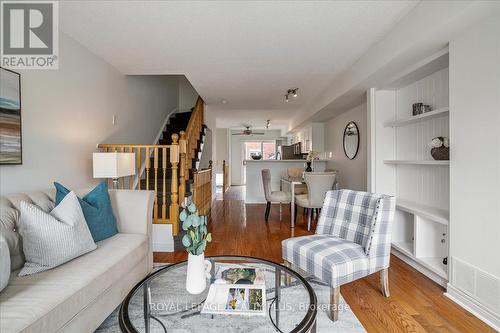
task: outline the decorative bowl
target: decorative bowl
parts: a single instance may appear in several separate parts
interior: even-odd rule
[[[260,153],[251,153],[250,155],[253,160],[261,160],[262,158],[262,154]]]

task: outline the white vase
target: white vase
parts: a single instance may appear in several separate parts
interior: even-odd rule
[[[186,290],[191,294],[200,294],[205,290],[206,286],[206,280],[211,277],[210,274],[211,267],[212,265],[210,261],[204,259],[204,252],[200,255],[194,255],[189,253],[188,256],[187,272],[186,279]]]

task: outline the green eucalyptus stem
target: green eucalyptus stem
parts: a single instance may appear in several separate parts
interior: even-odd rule
[[[190,203],[187,207],[184,203],[181,206],[182,210],[179,215],[179,218],[182,223],[182,229],[187,233],[182,237],[182,242],[188,253],[195,255],[201,255],[205,250],[207,243],[212,241],[211,233],[208,232],[207,225],[207,218],[204,216],[199,216],[197,209],[194,203]]]

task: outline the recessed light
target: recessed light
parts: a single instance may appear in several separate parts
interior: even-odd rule
[[[219,102],[224,105],[225,104],[227,104],[227,100],[223,99]]]

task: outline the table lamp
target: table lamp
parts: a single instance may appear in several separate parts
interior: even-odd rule
[[[128,176],[135,175],[135,153],[113,152],[95,152],[93,155],[93,178],[109,178],[113,179],[113,189],[117,189],[118,178]]]

